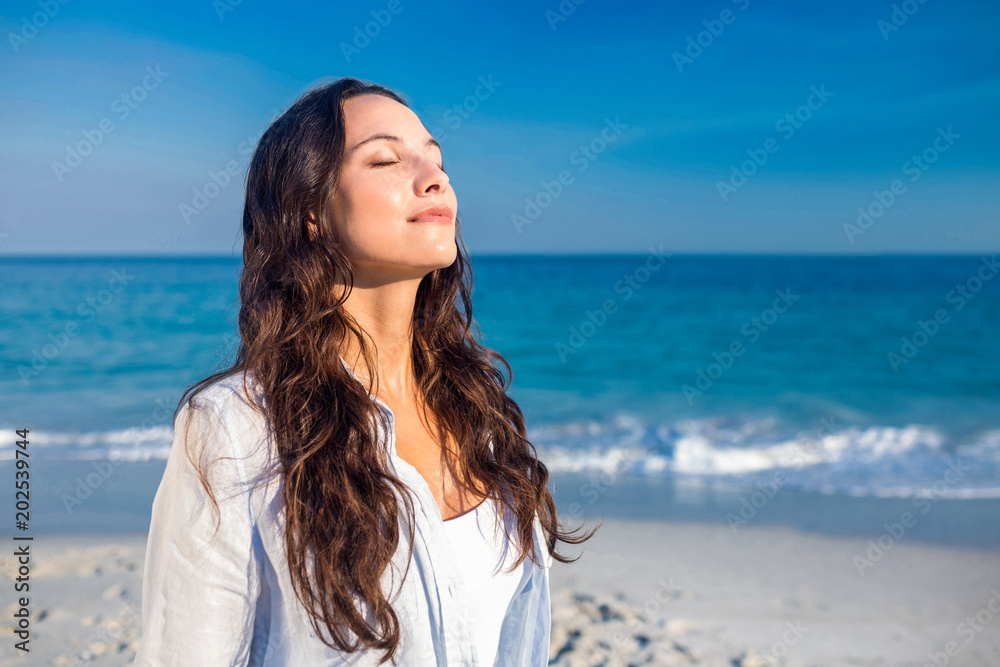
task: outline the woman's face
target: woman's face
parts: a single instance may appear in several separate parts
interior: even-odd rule
[[[348,100],[344,105],[346,133],[345,155],[339,182],[328,211],[336,237],[355,269],[355,284],[374,284],[408,278],[419,278],[436,269],[449,266],[456,260],[455,219],[457,200],[442,166],[441,151],[414,112],[404,105],[380,95],[363,95]],[[442,207],[451,212],[447,221],[412,221],[418,214],[431,207]],[[378,135],[390,135],[399,139],[371,137]]]

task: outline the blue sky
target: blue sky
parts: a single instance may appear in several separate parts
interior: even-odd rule
[[[560,16],[558,2],[420,3],[415,1],[266,4],[252,0],[155,3],[38,0],[5,2],[0,49],[0,142],[0,254],[238,254],[242,183],[251,146],[273,117],[309,88],[345,75],[381,83],[399,91],[442,142],[446,166],[457,194],[465,239],[472,253],[646,252],[651,245],[675,252],[772,253],[995,252],[1000,245],[1000,4],[993,2],[769,2],[750,0],[660,4],[586,1]],[[386,23],[368,43],[345,55],[344,49],[375,17]],[[67,148],[93,149],[74,165]],[[238,174],[217,189],[210,174],[223,184],[227,164]],[[545,193],[563,174],[557,197]],[[200,203],[196,216],[181,210]],[[859,224],[859,206],[871,214]],[[923,154],[934,164],[912,162]]]

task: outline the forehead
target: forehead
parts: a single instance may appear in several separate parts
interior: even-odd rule
[[[411,141],[420,145],[430,135],[417,116],[411,109],[400,103],[381,95],[368,94],[349,99],[344,104],[346,141],[348,148],[374,134],[391,134],[399,136],[405,141]]]

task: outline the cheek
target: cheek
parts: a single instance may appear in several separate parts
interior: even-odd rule
[[[338,238],[349,252],[367,255],[376,247],[384,247],[390,238],[398,234],[405,221],[405,193],[386,179],[373,179],[365,181],[358,181],[345,185],[334,201],[332,208],[333,218]]]
[[[406,200],[404,188],[384,174],[381,178],[372,178],[360,180],[353,184],[350,195],[352,214],[356,222],[361,221],[367,227],[383,227],[397,224],[405,214],[402,210]]]

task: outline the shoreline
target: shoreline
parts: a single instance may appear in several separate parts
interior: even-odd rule
[[[782,487],[771,495],[761,492],[760,487],[688,478],[680,479],[618,474],[552,472],[549,483],[561,520],[569,527],[605,519],[664,521],[720,525],[736,535],[751,527],[789,527],[814,535],[838,536],[877,540],[888,533],[895,541],[952,546],[1000,548],[1000,498],[971,499],[852,496],[799,491]],[[106,478],[95,473],[102,461],[55,461],[39,458],[33,465],[33,477],[41,482],[32,485],[31,530],[35,534],[147,532],[153,500],[166,464],[164,460],[138,462],[110,461]],[[0,503],[14,504],[12,487],[0,488]],[[0,461],[0,476],[14,477],[13,463]]]
[[[652,664],[787,665],[844,664],[867,665],[903,664],[924,665],[932,654],[952,648],[958,651],[948,664],[1000,664],[1000,613],[989,612],[991,588],[1000,593],[1000,554],[996,550],[898,541],[871,568],[859,573],[852,558],[867,547],[858,537],[808,534],[788,527],[749,526],[734,535],[726,525],[607,517],[595,536],[582,546],[559,544],[559,553],[580,559],[568,565],[555,561],[551,573],[553,624],[551,653],[556,665],[590,665],[613,656],[608,665],[638,663],[654,655]],[[16,655],[10,634],[0,646],[0,665],[129,665],[141,632],[141,581],[146,538],[145,532],[41,534],[32,541],[31,658]],[[10,579],[16,557],[3,556],[3,579]],[[4,614],[13,614],[16,604],[11,591],[3,598]],[[980,630],[960,625],[979,614]],[[1000,610],[1000,594],[992,606]]]

